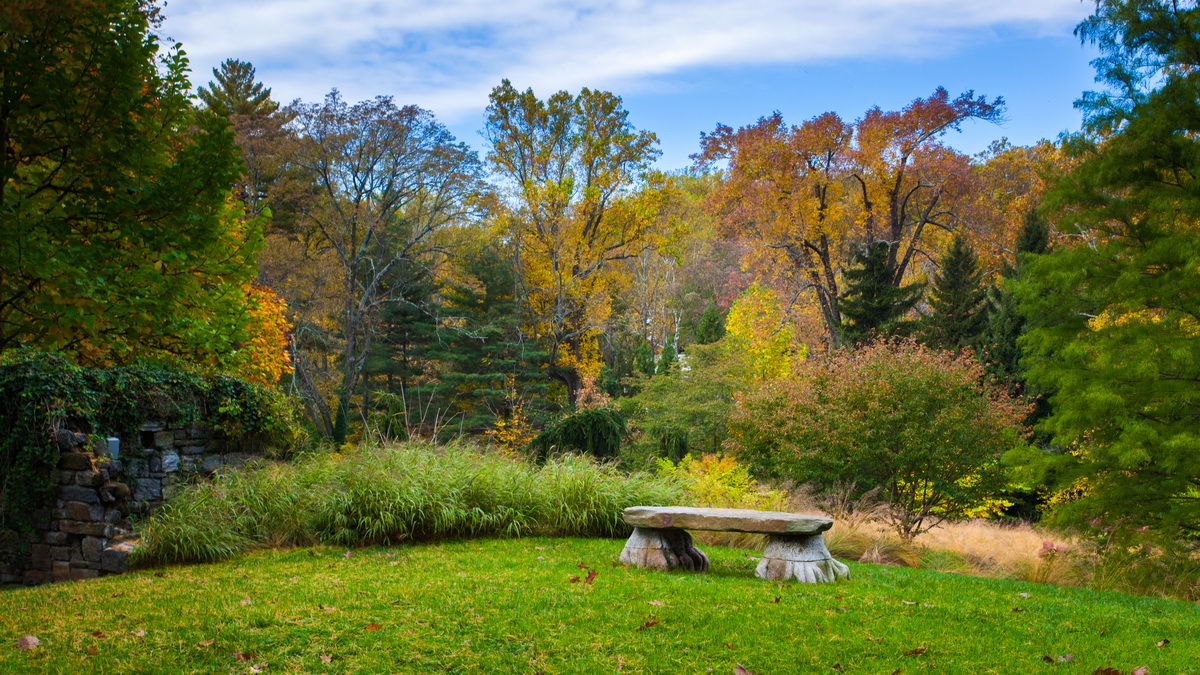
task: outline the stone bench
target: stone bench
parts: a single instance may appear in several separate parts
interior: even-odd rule
[[[693,545],[691,536],[686,530],[725,531],[767,534],[769,539],[755,573],[757,577],[770,580],[796,580],[807,583],[831,582],[839,578],[849,578],[848,567],[832,558],[824,544],[822,533],[832,527],[833,521],[829,518],[788,513],[737,509],[635,506],[624,509],[623,520],[635,528],[620,556],[621,563],[639,567],[664,570],[673,569],[702,572],[710,568],[707,556]]]

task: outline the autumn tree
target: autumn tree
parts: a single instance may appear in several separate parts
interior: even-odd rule
[[[551,375],[565,386],[568,399],[573,404],[584,379],[599,376],[600,364],[597,337],[611,313],[611,299],[622,280],[614,272],[612,263],[638,255],[652,246],[657,195],[642,179],[657,154],[655,135],[633,128],[618,96],[585,88],[575,97],[563,90],[542,101],[529,89],[520,93],[507,79],[491,92],[484,132],[491,146],[487,160],[505,182],[505,211],[498,221],[499,236],[507,243],[516,265],[533,335],[546,339],[552,359]]]
[[[0,352],[24,345],[64,353],[84,364],[142,361],[236,371],[249,359],[247,317],[254,301],[247,295],[262,234],[257,220],[247,220],[228,190],[238,171],[237,149],[225,121],[207,112],[196,112],[190,102],[186,59],[178,49],[161,50],[155,32],[158,10],[154,4],[135,0],[68,0],[7,3],[0,7],[0,213],[6,240],[0,248]]]
[[[1049,253],[1030,261],[1016,293],[1031,327],[1020,343],[1027,351],[1028,381],[1054,390],[1051,416],[1043,422],[1058,446],[1072,449],[1067,455],[1048,456],[1072,496],[1054,512],[1058,523],[1102,527],[1115,536],[1144,529],[1164,542],[1193,541],[1200,530],[1200,469],[1195,444],[1200,431],[1196,411],[1200,405],[1200,276],[1196,273],[1200,252],[1200,62],[1200,7],[1195,1],[1139,0],[1101,0],[1076,32],[1099,49],[1101,56],[1094,63],[1105,89],[1085,95],[1080,104],[1086,114],[1085,132],[1068,139],[1065,149],[1080,161],[1047,198],[1059,229],[1072,236]]]
[[[727,179],[713,200],[729,229],[757,243],[756,255],[771,275],[789,280],[798,291],[814,293],[829,344],[838,345],[844,323],[838,304],[844,267],[859,246],[880,241],[890,244],[886,261],[892,287],[901,287],[920,259],[930,254],[931,229],[952,230],[957,226],[954,212],[971,170],[969,160],[941,143],[942,136],[971,119],[999,120],[1003,110],[1002,98],[989,102],[969,91],[953,99],[940,87],[928,99],[917,99],[902,111],[886,112],[874,107],[852,125],[830,112],[797,126],[786,126],[779,113],[737,130],[722,125],[703,137],[696,162],[703,165],[722,160],[728,162]]]
[[[326,255],[332,263],[337,309],[331,328],[336,335],[339,374],[333,412],[306,371],[317,365],[310,358],[297,361],[298,379],[313,417],[323,435],[341,436],[352,397],[357,393],[373,340],[379,313],[389,304],[414,302],[412,288],[430,275],[443,252],[436,235],[444,227],[467,218],[473,211],[473,201],[481,186],[478,160],[472,150],[452,137],[430,113],[415,106],[397,107],[388,96],[349,105],[335,89],[321,104],[296,104],[296,124],[301,140],[293,160],[314,179],[320,197],[304,205],[304,226],[315,234],[316,253]]]

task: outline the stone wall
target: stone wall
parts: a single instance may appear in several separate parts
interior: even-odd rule
[[[222,466],[243,463],[253,455],[235,451],[232,443],[202,426],[172,427],[157,423],[144,424],[137,438],[120,438],[119,451],[112,457],[102,439],[94,444],[88,436],[67,430],[57,431],[56,440],[60,455],[56,473],[57,491],[54,507],[34,512],[32,532],[5,531],[0,546],[0,583],[39,584],[54,581],[92,578],[126,571],[135,536],[129,518],[146,519],[186,482],[212,473]]]

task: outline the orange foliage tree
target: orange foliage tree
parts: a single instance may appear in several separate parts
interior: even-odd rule
[[[892,242],[888,263],[894,286],[900,286],[921,256],[929,256],[930,229],[954,230],[957,205],[970,181],[970,159],[941,143],[944,134],[970,119],[999,120],[1003,109],[1002,98],[989,102],[969,91],[953,99],[940,87],[928,98],[915,100],[902,111],[886,112],[874,107],[853,125],[828,112],[798,126],[787,126],[778,113],[738,130],[722,125],[702,137],[702,151],[693,157],[701,165],[727,160],[726,182],[715,192],[712,204],[730,232],[757,242],[753,255],[768,274],[816,295],[828,343],[839,344],[842,319],[837,305],[843,268],[856,247],[878,241]]]

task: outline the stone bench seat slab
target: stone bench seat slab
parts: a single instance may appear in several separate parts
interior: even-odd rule
[[[623,519],[629,525],[642,528],[675,528],[688,530],[719,531],[787,535],[807,535],[818,534],[830,529],[834,521],[830,518],[792,513],[734,509],[679,507],[653,507],[638,506],[626,508],[623,513]]]
[[[822,533],[832,526],[833,520],[825,517],[789,513],[734,509],[636,506],[624,509],[623,520],[635,528],[619,558],[622,564],[662,570],[679,569],[695,572],[707,571],[709,564],[707,556],[693,545],[687,530],[726,531],[765,534],[769,535],[769,540],[755,572],[757,577],[774,581],[796,580],[805,583],[822,583],[850,577],[847,566],[833,559],[824,545]]]

